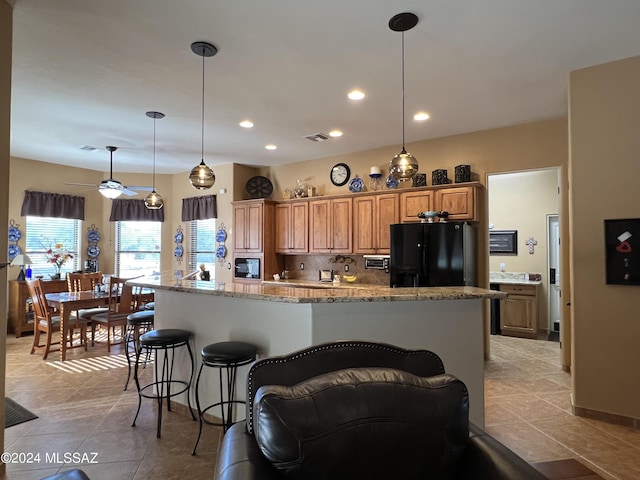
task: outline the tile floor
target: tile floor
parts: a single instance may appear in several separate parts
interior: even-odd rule
[[[58,369],[57,354],[53,353],[45,363],[39,355],[28,355],[32,337],[15,338],[7,337],[6,394],[41,417],[5,430],[5,450],[9,452],[41,452],[41,455],[74,451],[84,453],[97,452],[97,464],[81,466],[94,480],[197,479],[212,478],[221,431],[217,427],[205,426],[197,457],[190,455],[197,433],[197,422],[176,412],[164,415],[161,440],[155,437],[156,418],[154,401],[145,400],[135,429],[130,426],[137,406],[137,396],[133,388],[122,391],[127,367],[116,351],[105,359],[106,349],[98,345],[86,353],[76,348],[68,354],[72,361],[63,364],[66,369],[73,365],[78,371],[73,373]],[[486,363],[486,427],[489,432],[528,461],[535,462],[574,458],[606,479],[633,480],[640,478],[640,431],[572,416],[570,412],[570,376],[559,368],[559,348],[558,343],[496,336],[491,338],[492,360]],[[7,465],[6,480],[34,480],[69,467],[43,461],[39,464]],[[90,357],[105,368],[90,366]]]
[[[485,426],[487,431],[522,457],[531,463],[559,459],[574,458],[606,479],[631,480],[640,479],[640,430],[614,425],[604,422],[572,416],[571,412],[570,395],[570,375],[561,370],[559,344],[542,340],[531,340],[498,336],[491,336],[491,360],[485,363]]]

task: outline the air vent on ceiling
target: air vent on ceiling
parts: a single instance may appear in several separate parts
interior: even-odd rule
[[[321,133],[318,133],[309,135],[303,137],[311,141],[316,142],[324,141],[329,139],[329,136],[325,134]]]

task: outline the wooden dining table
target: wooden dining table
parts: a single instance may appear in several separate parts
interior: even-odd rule
[[[81,291],[77,292],[70,292],[50,293],[45,295],[49,306],[59,310],[60,318],[60,331],[65,332],[69,321],[71,312],[83,309],[108,306],[109,293],[105,292],[89,291]],[[60,356],[61,362],[66,360],[67,341],[61,341]]]

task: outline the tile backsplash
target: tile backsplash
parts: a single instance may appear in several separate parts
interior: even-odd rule
[[[389,283],[389,274],[382,270],[364,269],[364,259],[362,255],[347,255],[337,256],[346,259],[351,259],[351,263],[339,262],[331,262],[331,260],[336,258],[336,255],[283,255],[286,270],[289,270],[289,278],[312,281],[319,281],[319,270],[326,269],[332,269],[336,274],[345,275],[358,275],[357,283],[363,283],[387,286]],[[345,264],[349,264],[349,272],[344,271]],[[302,262],[304,265],[304,270],[300,270],[299,266]]]

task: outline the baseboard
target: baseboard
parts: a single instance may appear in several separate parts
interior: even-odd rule
[[[626,426],[631,428],[640,429],[640,419],[631,417],[594,410],[582,407],[573,406],[572,409],[575,416],[583,417],[618,425]]]

